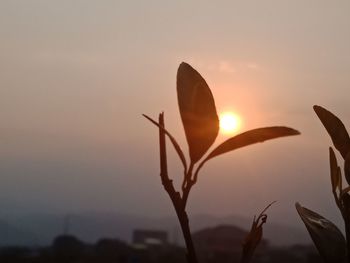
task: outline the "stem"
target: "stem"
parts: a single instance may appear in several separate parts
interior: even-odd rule
[[[348,215],[347,214],[344,218],[346,238],[347,248],[347,262],[350,263],[350,224],[349,219],[350,219]]]
[[[195,183],[195,182],[192,178],[192,173],[194,165],[192,162],[189,167],[189,169],[185,177],[186,182],[185,186],[183,190],[183,194],[182,198],[183,208],[185,210],[189,194],[192,187]]]
[[[341,211],[342,216],[344,221],[345,229],[346,239],[347,257],[347,262],[350,263],[350,214],[349,216],[346,210],[347,209],[340,209]]]
[[[179,209],[175,208],[181,227],[187,249],[187,259],[188,263],[196,263],[198,262],[194,247],[192,238],[190,230],[188,217],[186,212],[185,210],[181,208]]]
[[[190,230],[188,217],[185,210],[188,193],[191,187],[192,185],[188,188],[188,184],[186,187],[186,190],[188,189],[188,192],[186,191],[186,199],[182,198],[181,197],[180,193],[175,190],[172,180],[169,179],[167,168],[166,142],[165,137],[165,132],[159,127],[159,133],[160,155],[160,175],[162,183],[171,200],[176,212],[181,228],[185,242],[187,250],[187,263],[198,263],[194,247]],[[164,115],[162,112],[159,116],[159,123],[164,129]],[[187,175],[192,173],[192,167]]]
[[[335,199],[340,211],[344,222],[346,238],[347,262],[350,263],[350,215],[348,211],[348,207],[347,203],[348,201],[343,198],[347,198],[346,193],[344,196],[340,196],[338,200],[336,193],[335,195]]]

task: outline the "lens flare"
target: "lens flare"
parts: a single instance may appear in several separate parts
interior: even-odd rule
[[[221,114],[220,115],[220,132],[224,134],[231,134],[235,133],[239,131],[241,127],[241,119],[237,114],[230,112],[225,112]]]

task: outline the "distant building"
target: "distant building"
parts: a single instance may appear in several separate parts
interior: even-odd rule
[[[129,262],[129,260],[132,256],[132,249],[125,243],[124,242],[117,239],[103,238],[98,241],[95,246],[95,254],[98,259],[105,263],[108,262]]]
[[[133,244],[136,246],[142,246],[146,247],[153,246],[163,246],[168,244],[168,235],[166,231],[156,230],[144,230],[138,229],[140,230],[134,230],[133,235]]]
[[[193,239],[194,243],[200,263],[201,262],[209,263],[214,262],[219,262],[223,263],[228,262],[239,262],[241,256],[242,250],[242,243],[245,239],[248,234],[248,232],[238,227],[230,225],[221,225],[216,227],[210,228],[206,228],[197,232],[193,233]],[[267,245],[267,241],[263,239],[259,245],[257,252],[257,254],[259,250]]]

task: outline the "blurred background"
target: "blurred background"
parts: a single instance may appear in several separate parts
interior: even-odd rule
[[[134,226],[131,222],[162,221],[167,229],[177,227],[175,216],[171,203],[159,180],[158,130],[140,115],[144,113],[156,118],[159,112],[165,111],[166,126],[179,141],[184,151],[188,150],[177,105],[176,88],[176,70],[181,61],[189,63],[205,78],[213,93],[218,112],[233,111],[243,120],[240,132],[264,126],[285,125],[300,130],[301,136],[284,138],[245,148],[214,159],[205,166],[190,196],[188,206],[193,228],[223,222],[239,222],[248,229],[253,215],[261,211],[268,203],[278,200],[268,212],[268,223],[294,230],[280,242],[311,242],[294,208],[296,201],[320,213],[342,226],[331,192],[328,158],[329,137],[312,109],[313,104],[322,105],[337,115],[350,127],[349,89],[350,85],[350,2],[318,0],[302,1],[269,0],[265,1],[111,1],[69,0],[53,1],[40,0],[26,1],[2,0],[0,4],[0,219],[21,231],[35,233],[35,242],[44,243],[65,227],[67,214],[70,218],[70,231],[89,240],[108,233],[108,229],[86,237],[79,222],[87,221],[87,229],[93,229],[93,224],[104,224],[108,218],[125,218],[131,230]],[[182,172],[181,164],[169,145],[169,170],[176,183],[180,184]],[[219,134],[216,145],[232,135]],[[114,231],[124,238],[131,238],[130,232]]]

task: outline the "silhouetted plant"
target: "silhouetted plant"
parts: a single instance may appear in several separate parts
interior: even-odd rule
[[[159,114],[158,122],[145,115],[144,116],[159,128],[160,160],[160,175],[162,183],[172,202],[181,226],[187,249],[187,259],[189,263],[197,263],[197,259],[192,240],[186,208],[187,202],[191,188],[197,181],[199,172],[206,162],[215,157],[233,150],[256,143],[280,137],[295,135],[299,135],[299,132],[291,128],[279,126],[254,129],[235,136],[225,141],[215,148],[205,157],[204,156],[215,140],[219,131],[219,119],[217,113],[213,96],[209,87],[201,75],[187,63],[181,63],[178,69],[177,76],[177,94],[180,113],[189,149],[189,165],[181,148],[174,137],[166,130],[164,120],[164,113]],[[166,141],[166,136],[168,137],[175,149],[183,165],[184,170],[181,190],[177,191],[168,175],[167,164]],[[252,235],[259,234],[265,217],[262,213],[253,225],[255,231],[251,231]],[[254,249],[261,239],[251,236],[251,240],[255,240],[256,244],[249,249],[247,253],[253,253]]]
[[[296,208],[310,235],[321,256],[325,262],[330,263],[350,262],[350,196],[348,193],[350,190],[349,186],[343,188],[342,179],[342,174],[341,169],[337,162],[336,156],[332,147],[329,147],[331,187],[334,199],[344,221],[346,237],[346,240],[341,231],[332,222],[313,211],[302,206],[296,202]],[[320,106],[315,105],[314,110],[330,136],[334,146],[340,153],[344,161],[344,171],[346,182],[350,185],[350,138],[346,129],[342,121],[331,112]]]
[[[265,213],[270,206],[274,203],[277,201],[275,201],[271,203],[256,217],[255,215],[254,217],[251,229],[246,238],[243,242],[242,246],[243,246],[242,252],[241,263],[246,263],[250,262],[253,256],[254,252],[256,248],[259,244],[262,238],[263,234],[263,226],[266,222],[267,220],[267,216]]]

